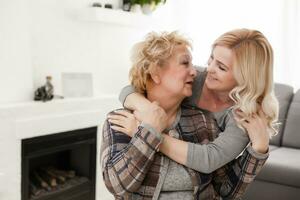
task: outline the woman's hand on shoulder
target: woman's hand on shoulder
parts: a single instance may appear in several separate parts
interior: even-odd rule
[[[163,108],[160,107],[157,102],[146,104],[148,105],[144,107],[142,110],[134,111],[134,113],[130,113],[129,111],[123,110],[118,110],[113,112],[116,114],[112,114],[108,115],[108,121],[113,124],[111,127],[114,130],[125,133],[126,134],[131,137],[136,133],[141,122],[142,122],[151,126],[158,132],[160,133],[166,128],[167,124],[167,117],[166,113]]]
[[[251,116],[245,116],[245,114],[241,111],[237,110],[236,112],[237,116],[237,119],[240,123],[247,131],[249,137],[252,144],[252,148],[256,151],[260,153],[265,153],[268,151],[269,145],[270,136],[269,133],[269,129],[267,120],[266,116],[262,110],[259,111],[258,114],[254,114]],[[243,119],[245,120],[240,120]]]
[[[134,111],[134,114],[137,120],[144,123],[151,125],[156,131],[161,132],[167,127],[167,115],[165,111],[162,107],[160,107],[158,103],[154,101],[155,102],[149,103],[143,107],[143,109],[138,110]]]
[[[135,118],[134,114],[130,113],[129,111],[123,110],[117,110],[113,112],[116,114],[111,114],[106,117],[108,117],[108,121],[113,124],[111,127],[114,130],[124,133],[129,136],[132,137],[133,137],[136,132],[138,131],[139,121]]]

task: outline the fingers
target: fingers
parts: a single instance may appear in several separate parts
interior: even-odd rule
[[[235,120],[239,123],[246,128],[247,127],[248,127],[250,122],[249,119],[249,118],[242,117],[242,116],[237,114],[235,117]]]
[[[235,110],[236,117],[237,116],[240,118],[245,118],[246,116],[244,112],[243,112],[239,109],[237,110]]]
[[[252,116],[248,116],[245,114],[240,110],[236,110],[235,114],[236,112],[236,115],[240,118],[244,118],[248,120],[249,121],[253,120],[254,119],[260,119],[264,121],[268,120],[267,119],[267,116],[266,115],[261,108],[260,110],[259,108],[258,113],[254,113],[250,115]]]
[[[116,114],[112,115],[108,115],[108,121],[113,124],[119,126],[124,127],[126,125],[126,121],[127,117],[122,115]]]
[[[130,118],[134,119],[135,117],[133,116],[135,115],[127,111],[123,110],[117,110],[113,112],[115,113],[114,114],[110,114],[106,117],[109,119],[114,119],[121,120],[125,118]]]
[[[248,130],[250,127],[250,125],[248,121],[244,120],[243,120],[241,121],[240,122],[240,123],[244,128]]]
[[[120,119],[108,119],[109,122],[116,125],[120,126],[124,126],[123,125],[124,120]]]
[[[111,124],[110,128],[116,131],[124,133],[129,136],[132,137],[133,132],[134,133],[131,129],[129,125],[128,127],[128,122],[126,120],[122,120],[108,119],[108,120]]]
[[[239,122],[244,126],[243,124],[247,125],[249,123],[250,119],[251,118],[247,117],[245,113],[240,110],[236,110],[235,113],[235,119]]]
[[[260,110],[259,111],[259,117],[266,123],[268,123],[267,115],[264,113],[262,109]]]
[[[109,114],[107,117],[110,124],[111,129],[124,133],[131,137],[132,137],[137,130],[137,128],[139,125],[138,121],[136,119],[133,114],[127,111],[123,110],[118,110],[113,113],[114,114]]]
[[[253,113],[255,114],[250,115],[250,116],[245,114],[244,112],[240,110],[236,110],[235,113],[239,118],[244,118],[248,120],[248,119],[252,118],[256,118],[257,116],[257,114]]]
[[[124,116],[115,114],[116,115],[108,115],[107,118],[111,120],[122,120],[127,117]]]
[[[266,116],[262,109],[260,109],[258,113],[260,117],[265,117]]]
[[[127,131],[128,130],[122,127],[116,126],[110,126],[113,130],[118,131],[124,133],[128,135],[130,133]]]
[[[254,120],[258,120],[263,117],[259,117],[261,116],[256,114],[257,113],[253,113],[253,114],[249,116],[248,114],[248,116],[243,112],[240,110],[236,110],[235,113],[235,115],[238,120],[238,121],[242,121],[241,120],[246,122],[249,123],[253,122]],[[264,115],[265,114],[261,115],[264,116]]]
[[[128,111],[124,110],[117,110],[113,112],[119,115],[122,115],[127,117],[131,117],[132,115],[133,114]]]

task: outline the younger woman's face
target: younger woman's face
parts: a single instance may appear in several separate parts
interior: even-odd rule
[[[230,92],[237,84],[237,83],[233,75],[233,68],[234,58],[235,60],[234,54],[231,49],[221,46],[216,46],[213,50],[208,62],[208,64],[207,71],[208,71],[205,83],[208,89],[214,90],[217,92]]]

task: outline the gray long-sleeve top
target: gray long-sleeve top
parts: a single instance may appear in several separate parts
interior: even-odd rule
[[[202,144],[188,143],[188,154],[186,166],[200,172],[205,173],[210,173],[236,158],[245,148],[249,142],[248,136],[242,129],[238,127],[232,112],[232,107],[219,112],[212,113],[215,118],[220,131],[219,135],[214,141],[207,144]],[[182,103],[186,105],[192,106],[196,109],[202,109],[197,107],[197,103],[201,95],[203,85],[207,74],[205,68],[197,68],[198,73],[193,84],[193,92],[192,96],[185,99]],[[124,104],[124,102],[127,96],[135,91],[133,87],[129,85],[123,88],[119,96],[120,101]]]

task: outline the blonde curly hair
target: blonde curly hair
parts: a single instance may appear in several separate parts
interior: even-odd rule
[[[261,107],[267,118],[269,128],[274,131],[270,131],[270,136],[275,135],[278,131],[277,122],[279,109],[278,102],[274,94],[273,73],[273,51],[271,45],[263,34],[257,30],[243,29],[237,29],[228,32],[220,36],[214,43],[212,47],[223,46],[232,50],[235,56],[235,61],[233,65],[233,72],[235,79],[237,82],[237,86],[231,90],[230,95],[231,99],[235,102],[235,109],[240,109],[248,116],[258,113],[258,111]]]
[[[151,32],[147,34],[145,40],[138,43],[133,46],[132,51],[131,59],[132,63],[132,66],[129,73],[129,77],[131,84],[137,92],[144,94],[146,93],[146,86],[151,77],[151,73],[155,72],[158,67],[163,67],[168,60],[172,55],[175,46],[180,45],[184,45],[190,48],[192,48],[190,41],[175,31],[176,32],[163,32],[161,33]]]

